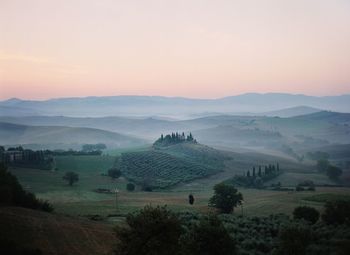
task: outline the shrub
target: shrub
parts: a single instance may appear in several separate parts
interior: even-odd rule
[[[116,249],[115,254],[124,255],[137,255],[141,254],[148,255],[172,255],[178,254],[179,243],[179,239],[182,232],[180,221],[176,216],[164,207],[159,207],[154,208],[150,206],[146,206],[143,210],[135,214],[129,214],[126,219],[127,227],[121,228],[116,228],[116,235],[118,239],[117,249]]]
[[[312,237],[311,230],[307,227],[299,225],[287,225],[289,226],[285,228],[280,231],[279,238],[279,246],[277,252],[277,254],[289,255],[301,255],[306,254],[306,249],[309,244],[310,244]]]
[[[310,223],[315,224],[318,220],[320,215],[318,211],[315,209],[311,207],[305,206],[302,206],[295,208],[293,213],[294,219],[303,219],[310,222]]]
[[[182,239],[182,245],[184,254],[199,255],[205,254],[208,255],[213,255],[218,254],[218,250],[221,255],[236,254],[235,243],[233,239],[232,239],[220,220],[215,216],[210,216],[210,217],[202,219],[199,224],[194,224],[190,230]]]
[[[113,179],[117,179],[121,176],[122,172],[118,169],[116,168],[112,168],[108,170],[108,176],[109,176]]]
[[[336,201],[330,201],[326,202],[325,206],[325,210],[322,216],[322,220],[328,224],[339,224],[350,223],[350,201],[338,200],[334,200]]]
[[[135,185],[133,183],[129,183],[126,185],[126,189],[129,191],[134,191],[135,189]]]
[[[76,182],[80,181],[79,180],[79,175],[77,173],[73,172],[66,172],[64,176],[61,178],[63,179],[69,182],[67,183],[71,186]]]

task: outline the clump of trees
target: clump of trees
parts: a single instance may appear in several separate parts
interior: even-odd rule
[[[84,144],[82,147],[82,151],[85,152],[101,151],[107,148],[107,146],[106,145],[102,143],[97,143],[99,144]]]
[[[141,254],[150,255],[165,254],[169,255],[178,254],[179,240],[182,233],[181,225],[179,219],[171,212],[164,207],[156,207],[146,206],[144,209],[137,213],[128,215],[126,219],[127,227],[120,227],[116,228],[116,235],[118,240],[117,247],[115,254],[120,255],[137,255]]]
[[[165,135],[164,137],[163,133],[160,138],[155,141],[153,145],[156,146],[167,146],[186,142],[197,143],[192,134],[193,133],[188,133],[190,134],[186,136],[184,132],[180,133],[176,132],[177,133],[173,133]]]
[[[311,224],[315,224],[318,220],[320,216],[319,212],[314,208],[312,207],[305,206],[302,206],[295,208],[293,212],[294,219],[303,219],[311,223]]]
[[[225,213],[232,213],[234,209],[237,205],[240,205],[243,199],[243,197],[233,185],[229,185],[224,183],[220,183],[214,186],[214,195],[210,198],[209,205],[209,206],[217,208],[220,212]]]
[[[126,188],[128,191],[134,191],[135,189],[135,185],[132,183],[127,183]]]
[[[322,216],[322,219],[325,223],[330,224],[336,225],[341,224],[346,224],[350,225],[350,201],[342,200],[336,200],[334,201],[330,201],[326,202],[325,206],[325,210]]]
[[[64,176],[61,178],[67,181],[70,186],[71,186],[75,183],[79,181],[79,175],[76,173],[72,171],[68,171],[70,172],[66,172]]]
[[[203,217],[197,224],[193,224],[187,233],[183,235],[181,244],[183,252],[179,254],[190,254],[194,255],[211,254],[232,255],[237,254],[236,245],[234,240],[233,240],[221,221],[218,217],[214,215],[209,215],[211,216]]]
[[[51,151],[45,150],[38,150],[36,151],[28,149],[24,149],[22,146],[16,147],[11,147],[6,150],[3,146],[0,146],[0,161],[7,165],[11,166],[15,166],[31,168],[36,168],[46,170],[52,169],[54,161],[53,156]]]
[[[242,175],[238,175],[234,177],[230,180],[227,182],[231,182],[239,186],[254,188],[264,188],[264,183],[277,177],[281,172],[280,167],[278,162],[276,165],[272,164],[267,165],[263,167],[260,165],[257,167],[253,166],[252,169],[247,171],[246,174]]]
[[[324,173],[332,180],[337,181],[342,174],[344,172],[338,167],[333,165],[332,166],[328,160],[323,158],[318,160],[316,166],[319,172]]]
[[[112,168],[108,170],[108,176],[109,176],[113,179],[118,179],[122,174],[121,170],[120,170],[117,168]]]
[[[204,254],[211,255],[217,254],[228,255],[236,254],[235,243],[219,218],[214,216],[203,217],[200,221],[190,224],[180,219],[179,215],[174,214],[165,207],[157,207],[147,206],[137,213],[129,214],[126,219],[127,227],[116,227],[116,236],[118,240],[115,254],[120,255],[137,255],[141,254],[150,255],[200,255]]]
[[[37,199],[35,195],[32,193],[24,190],[18,181],[16,177],[8,171],[6,166],[2,163],[0,163],[0,205],[4,205],[17,206],[50,212],[53,211],[53,207],[48,201],[44,200]]]

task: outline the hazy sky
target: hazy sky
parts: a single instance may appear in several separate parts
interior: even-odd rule
[[[350,0],[157,0],[122,0],[0,0],[0,99],[15,97],[30,99],[40,99],[67,96],[108,95],[133,94],[138,95],[159,95],[214,98],[248,92],[287,92],[317,95],[332,95],[350,93]]]

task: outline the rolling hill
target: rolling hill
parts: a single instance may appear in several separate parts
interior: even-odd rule
[[[76,128],[61,126],[30,126],[14,124],[10,123],[0,122],[0,140],[3,145],[38,145],[44,148],[49,148],[54,147],[55,149],[62,148],[80,148],[82,144],[93,143],[104,143],[109,147],[124,147],[137,146],[145,144],[145,141],[137,138],[103,130],[88,128]]]
[[[180,183],[192,181],[192,180],[209,176],[218,173],[224,169],[224,160],[231,159],[223,153],[210,147],[199,144],[185,143],[158,148],[153,147],[145,151],[123,153],[120,160],[118,162],[118,166],[122,171],[123,175],[129,180],[141,185],[145,188],[166,188]]]
[[[1,253],[4,254],[35,254],[58,255],[63,255],[67,254],[76,255],[88,254],[95,255],[102,255],[113,254],[112,251],[115,240],[112,228],[108,225],[85,220],[62,216],[24,208],[16,207],[0,207],[0,230],[2,234],[0,240],[2,249],[5,243],[9,246],[23,252],[13,253]],[[38,248],[41,253],[34,253]]]

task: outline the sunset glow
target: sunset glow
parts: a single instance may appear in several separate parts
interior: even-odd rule
[[[153,1],[71,0],[52,1],[42,0],[23,1],[15,0],[1,0],[0,5],[0,100],[15,97],[30,99],[44,99],[57,97],[101,95],[156,95],[213,98],[248,92],[285,92],[315,95],[333,95],[350,93],[350,0],[243,0],[239,1],[225,0],[216,1],[202,0]]]

